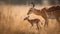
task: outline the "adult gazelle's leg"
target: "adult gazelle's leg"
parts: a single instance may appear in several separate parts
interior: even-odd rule
[[[44,29],[45,31],[48,27],[48,17],[45,15],[41,17],[45,18],[43,19],[45,20]]]
[[[45,19],[45,23],[44,27],[48,27],[48,17],[46,16],[41,16]]]

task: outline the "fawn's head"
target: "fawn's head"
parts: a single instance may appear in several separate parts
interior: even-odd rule
[[[29,16],[28,16],[23,19],[25,20],[29,19]]]

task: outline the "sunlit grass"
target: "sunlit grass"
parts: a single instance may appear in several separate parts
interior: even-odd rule
[[[38,34],[38,30],[35,28],[37,28],[35,24],[32,29],[31,27],[30,29],[31,25],[27,20],[25,21],[23,20],[25,16],[26,18],[28,10],[32,7],[30,6],[26,6],[20,5],[22,6],[16,5],[17,6],[13,5],[0,5],[0,34]],[[42,27],[39,32],[41,33],[39,34],[55,34],[56,33],[57,34],[59,28],[57,27],[60,27],[56,24],[58,24],[55,19],[54,21],[52,20],[51,22],[51,19],[48,26],[49,26],[45,31],[44,28],[44,24]],[[30,16],[31,19],[35,18],[39,18],[43,23],[44,21],[44,19],[40,16],[38,16],[33,14],[31,15]],[[37,6],[34,8],[40,9],[44,8],[42,7],[38,5],[39,6]]]

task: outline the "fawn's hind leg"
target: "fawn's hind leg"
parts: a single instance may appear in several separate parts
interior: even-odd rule
[[[30,29],[34,28],[33,27],[33,24],[32,23]]]
[[[38,31],[39,29],[39,24],[37,23],[36,23]]]

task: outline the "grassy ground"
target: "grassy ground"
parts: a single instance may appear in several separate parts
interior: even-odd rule
[[[0,34],[38,34],[38,32],[41,34],[60,34],[59,23],[55,20],[57,19],[49,19],[49,24],[47,28],[45,29],[44,30],[44,26],[45,25],[41,25],[41,28],[39,32],[37,29],[35,28],[37,28],[35,24],[32,29],[31,27],[30,29],[31,26],[29,22],[27,21],[22,20],[24,19],[24,17],[28,16],[26,15],[28,11],[31,7],[32,6],[28,6],[20,5],[21,6],[17,5],[0,5]],[[44,22],[46,21],[40,16],[36,16],[38,15],[31,14],[30,17],[32,19],[34,18],[38,18],[44,23],[42,24],[46,24]],[[36,6],[35,8],[40,10],[41,8],[42,10],[43,6],[38,6],[40,5]],[[47,6],[46,5],[46,7],[47,7]],[[48,5],[48,7],[49,7],[49,6]]]

